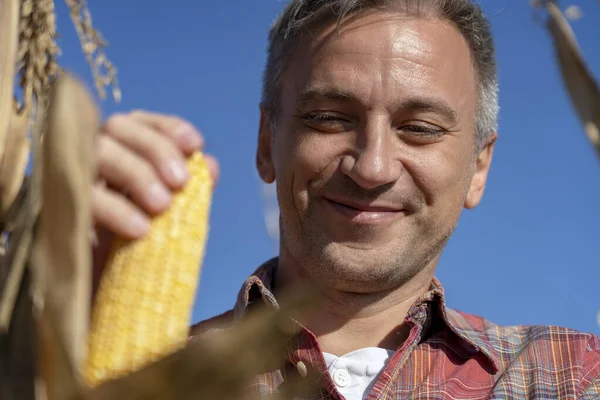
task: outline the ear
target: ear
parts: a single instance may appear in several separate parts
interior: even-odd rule
[[[256,157],[256,164],[258,172],[261,178],[265,183],[270,184],[275,181],[275,170],[272,157],[272,130],[270,116],[265,107],[261,103],[260,108],[260,123],[258,137],[258,143]]]
[[[483,196],[492,159],[495,142],[497,138],[497,134],[494,134],[477,156],[475,163],[475,171],[472,177],[469,189],[463,206],[467,209],[471,209],[478,206]]]

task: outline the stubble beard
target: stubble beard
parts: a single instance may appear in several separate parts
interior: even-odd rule
[[[439,230],[430,233],[435,239],[429,240],[427,245],[422,247],[408,236],[405,243],[396,249],[392,248],[393,243],[388,243],[382,248],[368,250],[350,247],[330,240],[316,224],[301,224],[297,233],[289,228],[285,217],[280,215],[280,230],[281,246],[294,260],[297,267],[301,269],[300,274],[316,284],[328,288],[351,293],[372,293],[394,290],[404,285],[425,269],[431,267],[431,262],[440,255],[456,228],[456,222],[446,233]]]

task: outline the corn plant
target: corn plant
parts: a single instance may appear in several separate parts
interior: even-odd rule
[[[557,63],[572,103],[585,132],[592,145],[600,157],[600,89],[597,82],[587,64],[583,54],[578,45],[576,37],[567,19],[577,20],[582,17],[582,11],[577,7],[572,5],[567,7],[564,12],[560,9],[556,0],[531,0],[533,7],[544,9],[547,15],[547,27],[553,42]]]
[[[186,325],[199,276],[198,271],[205,239],[210,190],[205,190],[197,226],[183,228],[180,237],[163,240],[182,219],[181,209],[191,197],[185,190],[180,195],[181,202],[153,223],[149,237],[139,242],[117,241],[96,301],[92,303],[91,238],[93,234],[90,194],[96,171],[93,161],[95,136],[100,124],[98,106],[85,86],[57,64],[56,28],[53,0],[0,0],[0,37],[4,49],[0,56],[0,231],[2,235],[0,258],[0,398],[18,400],[193,399],[248,399],[247,386],[256,375],[278,367],[287,346],[297,332],[298,324],[289,324],[291,316],[307,310],[317,297],[310,290],[301,290],[297,296],[284,300],[280,311],[260,310],[218,334],[200,334],[190,341]],[[150,251],[175,267],[180,262],[182,274],[190,270],[197,280],[182,287],[176,280],[168,281],[164,295],[148,292],[154,307],[132,307],[126,316],[138,322],[140,329],[105,329],[106,316],[117,319],[128,294],[144,283],[138,279],[128,279],[138,271],[140,279],[148,275],[148,264],[142,272],[136,263]],[[90,64],[97,92],[103,99],[109,85],[116,100],[120,98],[115,69],[103,52],[106,42],[92,26],[91,16],[84,0],[66,0],[85,55]],[[167,313],[177,319],[173,335],[164,335],[145,327],[161,315],[156,310],[174,303],[181,312]],[[306,379],[301,382],[290,381],[274,398],[286,398],[315,387]],[[186,257],[180,252],[170,252],[173,240],[195,239],[197,252]],[[197,184],[207,188],[207,171],[199,155],[190,161]],[[132,343],[152,343],[124,361],[118,359],[125,354],[123,343]],[[157,264],[153,271],[163,280],[165,271]],[[31,174],[25,174],[29,156],[32,160]],[[15,82],[20,90],[20,98],[14,92]]]
[[[531,0],[532,7],[544,9],[547,15],[547,27],[553,42],[557,62],[561,73],[562,79],[569,93],[570,99],[587,136],[596,153],[600,157],[600,88],[585,60],[582,52],[577,43],[576,37],[572,30],[568,21],[580,19],[583,15],[578,7],[571,5],[561,11],[556,0]],[[597,314],[597,323],[600,328],[600,309]]]

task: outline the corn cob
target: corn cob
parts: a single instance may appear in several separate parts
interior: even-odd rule
[[[90,387],[123,376],[165,356],[185,345],[188,337],[192,307],[195,296],[207,235],[212,189],[212,182],[204,159],[199,152],[188,160],[190,179],[181,192],[175,194],[170,208],[152,221],[150,231],[144,238],[134,241],[116,240],[101,280],[92,314],[87,364],[82,372]]]

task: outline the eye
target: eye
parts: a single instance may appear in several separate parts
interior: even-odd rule
[[[304,119],[308,121],[319,122],[348,122],[347,120],[337,115],[322,113],[312,113],[305,116]]]
[[[418,140],[434,140],[440,138],[445,134],[445,130],[439,127],[429,124],[410,124],[400,127],[399,129],[402,133]]]
[[[343,132],[348,130],[351,123],[349,119],[338,114],[319,112],[313,112],[302,116],[302,118],[306,126],[319,131],[330,133]]]

